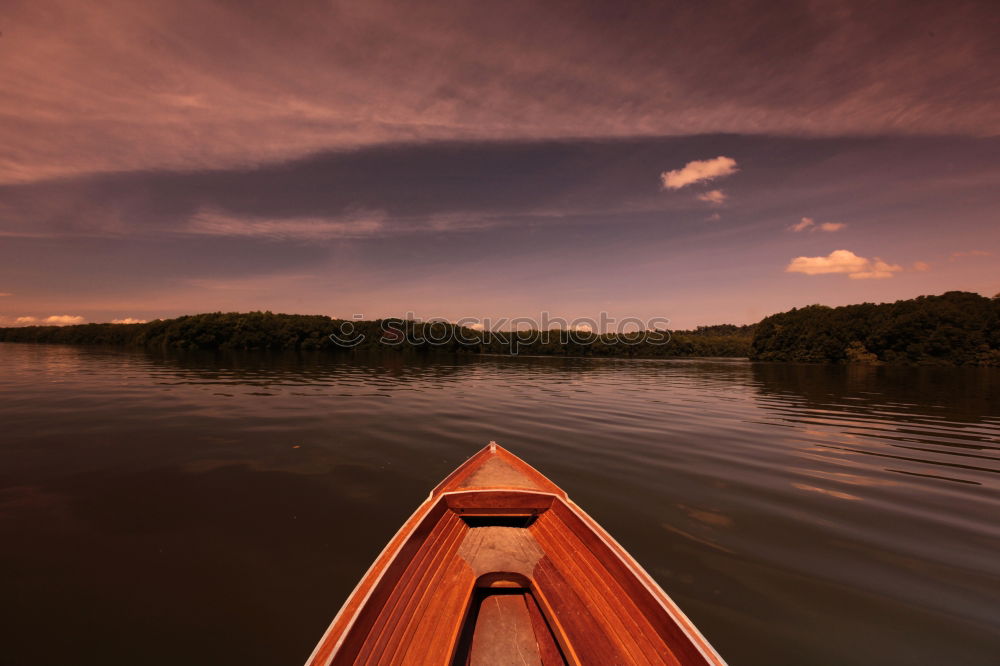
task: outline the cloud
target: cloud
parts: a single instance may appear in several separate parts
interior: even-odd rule
[[[85,322],[85,318],[81,316],[63,315],[54,315],[48,317],[44,320],[44,324],[60,326],[81,324]]]
[[[357,238],[375,235],[383,230],[385,214],[379,211],[365,211],[340,218],[306,217],[272,218],[242,217],[208,209],[197,212],[181,230],[182,233],[215,236],[238,237],[260,237],[278,240],[313,240]]]
[[[857,273],[867,270],[870,264],[868,259],[856,255],[852,252],[847,250],[835,250],[825,257],[809,257],[801,256],[793,259],[786,268],[786,272],[797,272],[812,275],[834,273]]]
[[[848,250],[836,250],[826,256],[812,257],[799,256],[793,259],[786,268],[785,272],[794,272],[809,275],[832,274],[847,274],[850,279],[876,279],[892,277],[894,273],[902,270],[901,266],[887,263],[878,258],[870,259],[859,256]]]
[[[446,212],[428,215],[397,215],[391,218],[385,210],[350,209],[338,215],[265,216],[257,214],[237,214],[210,207],[202,207],[173,233],[236,238],[247,237],[287,241],[313,241],[393,236],[420,233],[445,233],[482,230],[504,223],[503,219],[493,213],[473,211],[463,212]]]
[[[0,297],[8,297],[13,295],[12,293],[6,292],[0,292]]]
[[[147,323],[148,320],[142,319],[137,319],[128,317],[120,319],[114,319],[110,322],[113,324],[142,324]]]
[[[56,326],[75,325],[85,323],[85,318],[81,316],[63,315],[54,315],[41,319],[31,316],[23,316],[15,319],[15,324],[20,325],[52,325]]]
[[[802,217],[799,222],[788,227],[789,230],[795,232],[801,232],[814,225],[814,219],[807,217]]]
[[[929,263],[921,261],[917,261],[913,263],[912,267],[914,271],[925,272],[930,270],[931,266]]]
[[[890,264],[875,257],[868,271],[851,273],[847,276],[852,279],[880,279],[892,277],[894,273],[902,270],[901,266],[894,264]]]
[[[969,257],[982,257],[991,256],[994,254],[990,251],[978,250],[970,250],[968,251],[960,251],[952,252],[950,256],[950,260],[953,261],[958,258]]]
[[[0,108],[0,182],[27,182],[74,174],[149,169],[216,169],[294,158],[324,150],[413,141],[480,139],[490,140],[737,133],[798,135],[957,134],[996,135],[1000,130],[995,95],[994,7],[989,2],[935,3],[843,1],[834,12],[823,3],[796,3],[780,12],[767,0],[713,3],[646,3],[626,13],[608,12],[605,2],[578,2],[568,21],[562,3],[453,1],[436,3],[365,2],[305,0],[282,12],[272,3],[122,0],[100,2],[9,0],[5,3]]]
[[[800,221],[788,227],[788,230],[798,233],[807,230],[813,232],[817,231],[828,232],[834,232],[842,229],[848,226],[844,223],[834,222],[827,222],[816,224],[814,218],[802,217]]]
[[[717,189],[695,195],[698,200],[710,203],[714,205],[722,205],[728,197],[723,191]]]
[[[708,181],[733,174],[738,171],[737,163],[733,158],[722,156],[711,159],[690,161],[682,168],[661,173],[662,186],[667,189],[679,189],[695,183]]]
[[[717,212],[712,214],[705,218],[707,222],[708,221],[717,221],[721,219],[721,215]]]

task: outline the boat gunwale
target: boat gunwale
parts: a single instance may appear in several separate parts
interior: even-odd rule
[[[434,505],[429,497],[420,504],[414,512],[400,527],[365,572],[341,606],[306,662],[306,666],[329,665],[340,649],[367,603],[387,572],[389,564],[394,561],[416,530],[428,516]],[[363,597],[359,600],[354,609],[353,615],[341,631],[337,641],[330,650],[326,658],[320,662],[315,661],[328,640],[330,634],[341,620],[359,592],[367,583],[368,587]],[[381,569],[376,577],[370,578],[377,567]]]
[[[643,585],[643,586],[675,622],[708,663],[717,664],[724,666],[726,662],[696,626],[639,562],[595,520],[567,496],[564,502],[568,509],[582,519],[610,550]]]

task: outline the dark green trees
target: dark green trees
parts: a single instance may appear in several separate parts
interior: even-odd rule
[[[322,316],[275,314],[268,312],[198,314],[140,324],[91,324],[61,327],[46,326],[0,329],[0,341],[137,346],[176,349],[297,350],[395,350],[544,355],[652,358],[691,357],[749,357],[754,360],[832,363],[879,363],[1000,365],[1000,298],[986,298],[974,293],[950,292],[937,296],[927,296],[883,304],[867,303],[836,308],[814,305],[771,316],[752,326],[705,326],[689,331],[673,331],[667,344],[658,343],[657,336],[638,333],[621,337],[576,331],[571,337],[552,332],[485,332],[438,321],[431,323],[399,320],[345,321]],[[356,345],[337,345],[331,333],[343,340],[356,340]]]
[[[759,323],[751,346],[750,357],[757,360],[851,363],[941,363],[967,365],[1000,365],[1000,299],[991,299],[969,292],[948,292],[939,296],[926,296],[878,305],[868,303],[835,308],[811,306],[767,317]]]
[[[507,354],[512,353],[542,355],[628,357],[725,356],[746,357],[754,327],[726,325],[674,332],[665,344],[659,343],[661,336],[637,333],[620,336],[576,332],[570,337],[557,331],[487,332],[460,327],[446,322],[423,322],[399,320],[347,321],[321,316],[274,314],[270,312],[208,313],[138,324],[90,324],[63,327],[43,326],[0,329],[0,341],[76,344],[98,344],[176,349],[299,350],[346,350],[361,351],[373,349]]]

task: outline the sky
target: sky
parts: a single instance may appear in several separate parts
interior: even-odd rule
[[[622,2],[350,2],[6,0],[0,14],[0,325],[147,320],[200,312],[264,310],[345,317],[500,318],[526,317],[670,319],[672,329],[719,323],[748,323],[791,307],[889,301],[952,290],[1000,293],[1000,9],[995,2],[864,1]]]

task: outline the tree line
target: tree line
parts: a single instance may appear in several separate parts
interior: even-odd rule
[[[447,323],[391,319],[352,321],[317,315],[294,315],[266,312],[198,314],[137,324],[96,324],[0,328],[0,341],[131,346],[176,349],[295,350],[362,351],[395,349],[408,351],[648,358],[695,357],[748,357],[753,360],[830,363],[1000,365],[1000,297],[991,299],[968,292],[950,292],[937,296],[926,296],[884,304],[867,303],[833,308],[816,304],[767,317],[757,324],[705,326],[686,331],[643,331],[624,334],[600,334],[587,331],[482,331]]]
[[[642,331],[620,334],[599,334],[586,331],[482,331],[445,322],[425,322],[397,319],[350,321],[315,315],[276,314],[269,312],[230,313],[215,312],[133,324],[88,324],[69,326],[32,326],[0,329],[0,341],[73,344],[95,344],[173,349],[295,350],[364,351],[383,349],[480,353],[581,356],[668,357],[746,357],[754,327],[725,325],[699,328],[692,331]]]
[[[770,316],[758,323],[750,347],[749,357],[754,360],[834,363],[1000,365],[1000,297],[987,298],[975,293],[953,291],[935,296],[927,296],[881,304],[866,303],[832,308],[819,305],[813,305]]]

